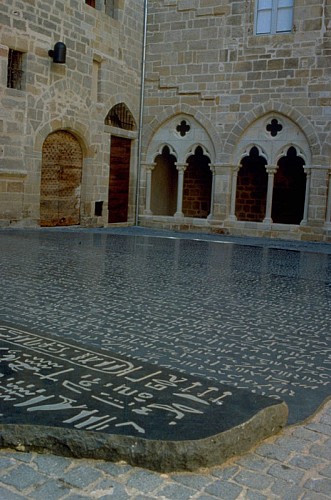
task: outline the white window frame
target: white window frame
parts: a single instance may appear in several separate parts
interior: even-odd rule
[[[255,15],[255,35],[262,35],[286,33],[292,32],[293,24],[293,20],[294,0],[256,0]]]

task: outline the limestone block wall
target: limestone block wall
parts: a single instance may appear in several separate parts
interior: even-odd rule
[[[316,239],[330,239],[330,146],[331,88],[330,84],[331,50],[331,0],[298,0],[294,1],[293,24],[292,32],[263,35],[255,34],[256,1],[250,0],[149,0],[145,93],[143,158],[151,163],[153,141],[159,130],[174,117],[197,120],[207,132],[214,147],[213,220],[209,221],[211,229],[221,228],[234,234],[249,234]],[[237,169],[245,152],[244,143],[248,147],[256,145],[264,151],[270,173],[273,166],[271,156],[277,159],[289,146],[294,145],[304,159],[307,176],[307,218],[300,227],[262,223],[247,223],[236,220],[233,213],[234,181]],[[275,118],[283,125],[282,135],[274,137],[267,133],[266,126]],[[145,189],[141,194],[141,223],[151,225],[159,224],[156,217],[143,215]],[[246,134],[260,120],[256,138],[246,139]],[[173,142],[171,130],[163,141],[172,147]],[[193,222],[186,219],[178,222],[178,226],[193,226]],[[141,185],[145,188],[147,176],[143,169]],[[169,220],[167,224],[173,225],[175,221]],[[276,152],[277,140],[280,150]]]
[[[20,224],[25,225],[40,225],[40,185],[42,162],[42,147],[47,136],[55,131],[64,130],[72,133],[79,142],[83,152],[80,210],[80,223],[86,225],[105,225],[108,220],[108,196],[110,141],[111,134],[128,135],[125,131],[105,126],[105,119],[110,109],[122,101],[128,108],[137,124],[139,120],[142,40],[143,32],[143,6],[141,0],[115,0],[115,10],[107,14],[102,1],[96,1],[96,8],[89,7],[84,0],[58,0],[54,2],[43,0],[13,0],[0,3],[0,225]],[[22,89],[8,88],[7,75],[9,50],[22,52]],[[133,220],[135,203],[137,132],[129,132],[133,143],[130,179],[129,208],[129,220]],[[59,41],[65,42],[67,49],[66,64],[54,64],[47,53]],[[103,214],[95,217],[95,201],[103,201]]]

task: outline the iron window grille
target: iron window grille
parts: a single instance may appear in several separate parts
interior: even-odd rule
[[[129,130],[131,131],[136,129],[135,121],[131,113],[124,103],[119,104],[114,106],[109,112],[105,120],[105,124],[120,128],[121,129]]]

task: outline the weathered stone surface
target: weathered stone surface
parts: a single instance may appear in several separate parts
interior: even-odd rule
[[[0,365],[2,398],[0,421],[1,446],[25,450],[49,451],[67,456],[101,458],[115,461],[124,460],[132,464],[159,470],[195,469],[200,466],[220,463],[232,456],[246,451],[258,441],[277,432],[285,425],[287,418],[287,406],[283,402],[235,388],[155,366],[129,360],[112,353],[82,348],[53,338],[2,325],[0,329],[1,358]]]
[[[133,465],[160,471],[189,470],[220,464],[232,457],[245,452],[260,441],[279,431],[286,424],[287,410],[285,403],[279,403],[262,410],[248,421],[225,432],[200,440],[172,441],[152,440],[122,435],[116,435],[43,426],[23,425],[0,425],[0,447],[14,448],[20,451],[36,451],[40,453],[49,452],[69,457],[84,458],[92,458],[116,461],[124,460]]]

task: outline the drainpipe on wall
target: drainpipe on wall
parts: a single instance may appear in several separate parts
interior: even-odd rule
[[[145,77],[146,50],[147,26],[148,0],[144,0],[144,6],[143,29],[143,45],[142,49],[141,72],[141,78],[140,101],[139,123],[138,138],[137,167],[136,197],[135,202],[135,225],[138,226],[139,212],[140,184],[141,170],[141,162],[142,140],[143,113],[144,107],[144,99]]]

